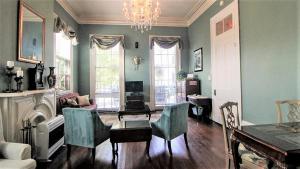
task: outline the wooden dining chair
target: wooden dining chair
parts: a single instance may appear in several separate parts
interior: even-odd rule
[[[239,128],[241,127],[240,123],[239,114],[238,103],[234,102],[227,102],[220,106],[220,109],[222,117],[222,122],[223,122],[222,126],[223,130],[225,147],[225,152],[228,158],[228,168],[230,168],[230,159],[233,160],[232,150],[231,148],[230,139],[232,134],[232,130],[235,128]],[[243,144],[239,144],[238,150],[239,154],[239,155],[242,160],[241,168],[253,169],[264,168],[268,168],[269,163],[267,159],[260,156],[259,156],[253,152],[246,149]]]
[[[288,122],[300,122],[300,100],[284,100],[280,101],[276,101],[275,103],[276,105],[277,121],[279,123],[287,122],[284,119],[284,115],[286,115]],[[286,108],[287,106],[287,112],[284,112],[283,109]]]

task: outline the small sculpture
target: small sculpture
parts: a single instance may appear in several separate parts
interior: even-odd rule
[[[135,67],[134,66],[134,70],[138,70],[139,69],[139,65],[140,65],[143,59],[142,57],[138,56],[133,56],[132,59],[132,61]]]

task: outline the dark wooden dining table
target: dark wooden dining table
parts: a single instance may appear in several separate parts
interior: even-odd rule
[[[241,159],[238,153],[238,146],[241,142],[248,149],[266,158],[271,161],[269,167],[276,166],[280,168],[286,169],[290,169],[295,168],[300,165],[300,122],[292,122],[288,123],[284,123],[270,124],[258,125],[244,126],[239,129],[234,129],[231,138],[231,142],[233,158],[234,164],[236,169],[240,168]]]

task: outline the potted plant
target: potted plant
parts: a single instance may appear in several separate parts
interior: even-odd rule
[[[187,73],[185,71],[181,70],[178,72],[177,71],[176,78],[178,81],[182,81],[186,79],[187,75]]]

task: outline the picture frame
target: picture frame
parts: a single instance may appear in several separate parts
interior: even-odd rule
[[[195,64],[194,71],[195,72],[203,71],[203,49],[202,47],[197,49],[194,51]]]

